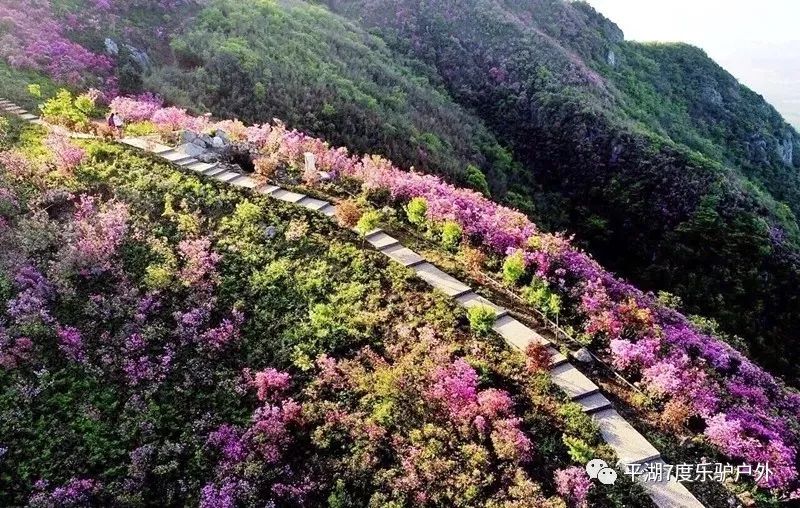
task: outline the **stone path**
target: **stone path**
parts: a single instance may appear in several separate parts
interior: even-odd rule
[[[554,383],[598,423],[602,437],[615,452],[619,459],[617,466],[623,469],[625,464],[646,464],[661,461],[660,453],[613,408],[610,402],[600,391],[599,387],[572,365],[564,355],[549,341],[537,332],[512,317],[507,310],[478,295],[472,288],[442,271],[383,231],[379,229],[366,233],[365,238],[375,249],[414,272],[432,287],[455,299],[464,308],[484,306],[493,310],[496,316],[493,328],[509,345],[523,352],[530,343],[545,344],[551,353],[550,373]],[[188,145],[173,147],[138,138],[123,138],[122,143],[150,152],[190,171],[236,186],[247,188],[282,201],[298,205],[331,217],[335,214],[336,204],[281,188],[275,185],[259,185],[251,177],[225,168],[216,163],[204,163],[187,153]],[[679,482],[670,481],[661,483],[647,482],[641,484],[659,508],[703,508],[702,504]],[[29,113],[0,98],[0,108],[23,117]],[[37,121],[35,116],[26,120]]]

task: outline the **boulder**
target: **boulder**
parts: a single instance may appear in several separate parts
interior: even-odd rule
[[[186,130],[182,132],[181,137],[181,142],[184,143],[192,143],[196,138],[197,140],[197,134],[191,131]]]
[[[578,362],[585,364],[590,364],[594,363],[594,358],[589,351],[585,348],[581,348],[572,354],[572,357]]]
[[[224,148],[226,144],[224,140],[220,137],[218,136],[214,136],[216,137],[212,138],[212,142],[211,146],[216,149],[220,149]]]
[[[130,60],[134,62],[138,66],[140,71],[145,72],[151,69],[152,63],[149,56],[146,52],[135,47],[130,45],[126,45],[126,49],[128,50]]]
[[[228,135],[225,131],[221,130],[217,130],[216,133],[216,137],[219,137],[223,142],[226,145],[230,143],[230,140]]]
[[[119,48],[116,42],[109,38],[105,38],[104,43],[106,50],[107,53],[111,55],[115,55],[115,56],[119,54]]]
[[[794,160],[793,141],[792,137],[788,135],[788,137],[784,139],[779,141],[777,145],[777,151],[778,155],[782,162],[786,165],[792,165]]]
[[[265,233],[266,237],[270,239],[274,237],[277,233],[277,228],[274,226],[269,226],[265,228]]]
[[[202,141],[206,146],[211,147],[213,142],[211,136],[210,136],[206,134],[199,134],[198,139]]]
[[[192,140],[192,144],[196,146],[198,146],[204,150],[208,148],[208,145],[206,145],[205,141],[204,141],[198,137],[199,138],[194,138],[194,140]]]
[[[195,156],[195,158],[202,162],[209,163],[213,163],[221,161],[222,157],[218,154],[214,152],[210,151],[204,151],[200,154]]]
[[[181,146],[181,151],[192,157],[196,157],[202,154],[206,153],[206,148],[193,143],[187,143]]]

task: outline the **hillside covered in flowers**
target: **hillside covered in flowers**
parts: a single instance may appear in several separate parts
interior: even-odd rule
[[[18,69],[35,69],[79,88],[96,87],[109,96],[154,92],[190,110],[259,123],[279,117],[290,126],[360,153],[378,153],[399,165],[446,177],[450,182],[476,189],[526,214],[547,231],[567,230],[604,265],[644,288],[679,295],[683,309],[743,346],[758,363],[797,385],[796,329],[800,326],[800,228],[797,223],[800,195],[800,137],[764,99],[742,85],[699,50],[686,45],[649,45],[627,42],[619,28],[583,2],[534,0],[526,4],[445,1],[363,2],[136,0],[11,0],[0,6],[3,31],[0,57]]]
[[[203,181],[115,145],[97,141],[80,143],[4,120],[0,166],[0,455],[0,504],[40,506],[125,506],[198,504],[207,507],[262,506],[265,500],[294,506],[433,505],[533,506],[639,505],[641,496],[629,482],[599,491],[573,463],[588,453],[614,460],[590,419],[549,385],[545,364],[509,352],[500,341],[472,330],[460,309],[430,291],[409,272],[361,248],[356,237],[315,214]]]
[[[593,489],[577,467],[594,455],[616,462],[591,421],[551,385],[540,353],[513,354],[477,319],[430,292],[407,272],[366,251],[349,228],[398,227],[414,241],[425,242],[482,280],[499,280],[504,294],[558,322],[635,389],[641,403],[632,413],[657,413],[658,438],[683,458],[770,464],[772,474],[758,483],[722,486],[766,505],[800,497],[800,414],[796,354],[800,268],[796,216],[793,135],[769,107],[742,90],[735,109],[758,111],[746,118],[724,114],[729,132],[770,131],[764,152],[706,131],[703,120],[720,112],[701,101],[677,115],[681,97],[675,88],[658,95],[673,68],[693,88],[699,86],[686,66],[707,66],[721,84],[728,76],[690,48],[639,47],[622,41],[609,22],[581,5],[544,1],[538,18],[525,9],[431,3],[403,2],[384,12],[385,2],[328,2],[345,18],[306,2],[12,0],[0,6],[0,94],[41,109],[44,119],[65,129],[111,137],[101,118],[111,110],[124,117],[128,134],[176,144],[184,135],[222,132],[229,143],[222,156],[247,168],[261,183],[277,182],[340,199],[339,226],[319,216],[199,179],[108,141],[74,141],[55,131],[2,119],[0,132],[0,505],[148,505],[259,506],[267,498],[279,505],[636,506],[647,502],[629,481],[608,489]],[[522,42],[536,50],[506,59],[502,49]],[[584,38],[546,29],[569,21]],[[477,19],[504,30],[472,30]],[[311,152],[317,167],[304,172],[304,154]],[[576,237],[548,232],[555,227],[579,233]],[[608,49],[625,57],[610,64]]]
[[[136,99],[121,97],[112,100],[111,109],[150,122],[163,132],[183,129],[201,132],[222,129],[253,153],[256,174],[272,179],[277,168],[288,167],[300,172],[306,152],[314,153],[318,169],[333,178],[333,187],[347,188],[353,180],[366,200],[378,208],[386,204],[406,213],[409,221],[442,233],[443,247],[448,248],[444,230],[457,230],[456,240],[448,247],[463,250],[476,248],[502,262],[508,284],[530,294],[538,287],[557,298],[560,316],[572,323],[589,345],[605,352],[615,368],[643,386],[665,408],[683,408],[683,419],[697,418],[701,423],[697,430],[727,458],[754,462],[769,462],[775,474],[760,486],[795,497],[798,484],[798,424],[800,417],[800,395],[764,371],[731,346],[704,331],[651,294],[645,294],[602,268],[598,263],[561,236],[543,233],[521,213],[500,206],[475,191],[455,187],[434,176],[401,170],[380,156],[351,156],[345,147],[334,148],[323,141],[285,128],[282,124],[246,126],[238,121],[211,122],[208,117],[195,117],[175,107],[162,107],[150,98]],[[320,175],[301,173],[303,183],[312,187],[320,187]],[[548,302],[533,297],[531,305],[544,308]]]

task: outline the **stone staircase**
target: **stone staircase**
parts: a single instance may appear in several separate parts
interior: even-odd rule
[[[33,114],[18,106],[12,102],[5,99],[0,98],[0,110],[13,114],[19,117],[24,120],[34,123],[42,123],[38,116]]]
[[[581,372],[544,336],[515,319],[506,309],[477,294],[472,288],[441,270],[382,230],[378,229],[365,234],[365,240],[379,252],[412,271],[429,285],[454,299],[466,309],[481,305],[491,309],[496,313],[493,328],[511,347],[524,352],[530,343],[544,344],[550,351],[550,374],[553,382],[574,402],[580,405],[584,412],[592,416],[603,438],[615,452],[619,459],[617,466],[624,471],[625,464],[648,464],[662,461],[659,451],[640,433],[614,409],[611,403],[601,392],[599,387]],[[185,152],[185,145],[171,147],[142,138],[123,138],[120,142],[154,154],[185,169],[222,182],[237,186],[332,217],[336,212],[336,204],[269,184],[260,185],[249,176],[230,170],[220,164],[203,162]],[[640,482],[658,508],[703,508],[702,504],[680,483],[675,481]],[[20,116],[29,114],[8,101],[0,99],[0,108]]]

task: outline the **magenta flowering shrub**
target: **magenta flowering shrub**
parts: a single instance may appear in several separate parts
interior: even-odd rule
[[[4,28],[0,40],[0,57],[14,67],[41,71],[60,81],[76,86],[84,86],[93,83],[114,90],[112,75],[113,62],[109,57],[94,53],[67,38],[65,24],[54,17],[49,1],[9,0],[0,4],[0,23]]]
[[[52,153],[56,168],[63,173],[71,173],[81,162],[85,156],[85,151],[71,142],[67,136],[59,135],[52,132],[45,140],[45,145]]]
[[[87,196],[81,196],[77,204],[73,222],[69,231],[66,236],[66,244],[64,248],[64,256],[59,262],[65,269],[70,271],[75,270],[84,275],[98,274],[110,270],[113,266],[112,259],[128,230],[129,211],[126,205],[120,202],[98,203],[95,197]]]
[[[179,243],[178,248],[180,255],[183,260],[184,264],[179,273],[178,276],[182,283],[187,286],[195,286],[212,285],[216,283],[216,265],[222,257],[211,250],[211,240],[206,237],[197,238],[184,240]]]
[[[558,470],[554,473],[554,480],[556,485],[556,489],[559,494],[570,502],[570,506],[577,508],[584,508],[588,506],[587,498],[592,486],[591,480],[583,467],[572,466],[564,469]]]
[[[101,486],[95,480],[89,479],[73,479],[63,485],[55,488],[48,492],[48,487],[47,482],[41,482],[37,486],[40,491],[33,495],[29,500],[29,506],[37,508],[77,508],[90,505],[95,501],[95,496],[98,492]]]
[[[126,122],[136,122],[150,120],[155,112],[162,108],[163,102],[159,97],[152,94],[142,94],[134,98],[119,96],[113,98],[109,105],[110,110],[120,115]]]
[[[71,326],[63,327],[57,327],[57,332],[59,347],[64,354],[72,361],[82,363],[86,361],[86,354],[82,338],[79,330]]]
[[[54,293],[52,286],[42,273],[29,264],[25,264],[17,270],[14,276],[14,285],[18,294],[7,302],[6,314],[15,325],[42,324],[49,325],[55,322],[51,314],[50,306]]]
[[[266,370],[258,372],[252,376],[251,384],[257,389],[257,398],[261,401],[272,400],[285,393],[290,386],[291,382],[291,378],[289,374],[284,372],[279,371],[273,368],[267,368]],[[248,371],[247,376],[251,377]]]

